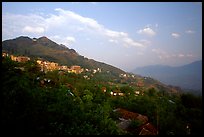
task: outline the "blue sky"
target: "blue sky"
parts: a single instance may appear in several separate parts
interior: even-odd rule
[[[130,71],[137,67],[158,64],[174,66],[178,66],[190,63],[194,61],[202,59],[202,3],[188,2],[174,2],[170,3],[164,2],[111,2],[58,2],[51,3],[45,2],[29,2],[25,3],[19,2],[2,2],[2,40],[11,39],[21,36],[37,37],[46,36],[59,44],[63,44],[70,48],[75,49],[79,54],[120,68],[126,71]]]

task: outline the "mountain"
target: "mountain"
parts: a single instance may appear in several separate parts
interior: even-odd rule
[[[25,36],[21,36],[19,37],[14,39],[6,40],[2,42],[2,50],[10,54],[19,55],[23,55],[31,57],[39,57],[49,61],[57,62],[61,65],[65,65],[69,66],[74,65],[79,65],[84,68],[93,69],[101,68],[104,71],[110,71],[110,73],[114,75],[118,74],[125,73],[125,72],[117,68],[107,64],[100,62],[98,62],[92,59],[85,58],[85,57],[78,54],[74,49],[70,49],[62,44],[58,44],[56,43],[44,36],[39,38],[32,38],[34,39]]]
[[[161,65],[156,65],[141,67],[137,68],[131,72],[145,76],[149,76],[158,80],[166,84],[171,85],[178,86],[182,88],[182,89],[186,89],[193,90],[202,91],[202,60],[198,60],[200,61],[196,61],[189,64],[177,67],[173,67]]]
[[[123,85],[124,84],[136,87],[137,89],[138,85],[142,85],[144,91],[149,89],[149,88],[153,87],[159,90],[174,93],[172,92],[177,93],[181,91],[181,89],[177,87],[169,86],[166,85],[156,80],[149,77],[143,77],[138,75],[134,75],[131,73],[124,72],[124,71],[120,69],[102,62],[99,62],[92,59],[85,58],[85,57],[78,54],[74,49],[70,49],[64,45],[60,44],[58,44],[44,36],[39,38],[30,38],[26,36],[21,36],[19,37],[14,39],[6,40],[2,42],[2,51],[10,54],[17,55],[21,55],[28,56],[32,59],[33,58],[40,58],[49,61],[51,61],[59,63],[59,65],[68,65],[66,66],[78,65],[82,67],[82,68],[93,69],[91,70],[100,68],[101,69],[101,73],[95,75],[96,79],[96,81],[100,78],[112,85],[117,84],[115,85],[119,84]]]

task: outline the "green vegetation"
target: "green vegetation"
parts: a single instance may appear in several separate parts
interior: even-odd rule
[[[129,135],[129,133],[125,132],[118,128],[117,123],[118,115],[113,112],[113,110],[119,107],[148,116],[150,122],[159,129],[159,135],[185,135],[190,133],[185,126],[189,125],[191,135],[197,135],[202,133],[202,98],[191,94],[179,94],[172,95],[165,91],[165,89],[159,90],[159,88],[140,88],[133,86],[127,81],[125,85],[123,80],[113,80],[109,79],[108,74],[97,74],[88,80],[83,77],[84,74],[76,74],[59,71],[55,71],[44,73],[40,72],[37,64],[33,61],[29,61],[25,63],[19,63],[11,61],[9,58],[2,58],[2,91],[1,124],[2,132],[8,135],[89,135],[104,135],[108,134],[121,135]],[[127,95],[124,96],[111,96],[110,92],[116,89],[120,90]],[[136,96],[133,93],[134,89],[143,90],[144,94]],[[132,121],[130,126],[134,128],[141,124],[137,121]],[[106,92],[102,92],[102,87],[106,87]]]

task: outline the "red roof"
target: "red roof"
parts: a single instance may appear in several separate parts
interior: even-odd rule
[[[129,119],[132,120],[138,120],[142,122],[142,125],[137,128],[133,129],[131,128],[127,128],[126,130],[133,133],[140,135],[157,135],[157,130],[152,124],[148,122],[148,117],[140,114],[138,113],[131,112],[127,110],[120,108],[119,108],[114,111],[119,112],[120,117],[121,117],[127,120]]]
[[[125,119],[129,119],[134,120],[132,119],[137,120],[138,120],[142,122],[143,124],[147,122],[148,121],[148,117],[137,113],[131,112],[121,108],[118,108],[117,111],[118,112],[120,113],[121,117]]]

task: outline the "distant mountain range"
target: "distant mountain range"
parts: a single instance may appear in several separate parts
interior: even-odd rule
[[[105,71],[110,71],[110,73],[114,75],[118,74],[125,73],[125,72],[113,66],[100,62],[98,62],[92,59],[85,58],[85,57],[78,54],[74,49],[70,49],[62,44],[58,44],[56,43],[44,36],[39,38],[31,38],[23,36],[19,37],[14,39],[6,40],[2,42],[2,50],[8,53],[16,55],[23,55],[31,57],[39,57],[49,61],[57,62],[61,65],[65,65],[69,66],[74,65],[79,65],[84,68],[93,69],[102,68],[104,72]]]
[[[189,64],[177,67],[173,67],[160,65],[154,65],[150,66],[140,67],[137,68],[132,71],[133,73],[138,74],[144,76],[149,76],[162,82],[168,85],[172,85],[181,87],[183,89],[187,89],[200,91],[201,93],[202,89],[202,60],[198,60],[200,61],[196,61]]]

